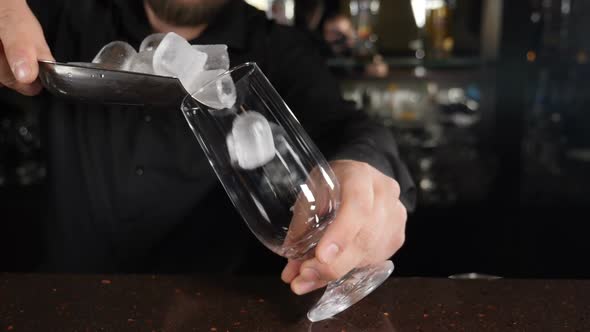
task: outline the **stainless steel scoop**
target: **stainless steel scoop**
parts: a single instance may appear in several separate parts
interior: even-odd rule
[[[39,77],[43,86],[52,94],[72,100],[79,101],[106,104],[160,106],[180,107],[182,100],[188,93],[177,78],[107,69],[81,64],[70,64],[41,60],[39,64]]]

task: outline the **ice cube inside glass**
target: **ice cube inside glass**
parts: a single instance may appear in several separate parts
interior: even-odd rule
[[[321,231],[333,220],[339,200],[339,188],[335,177],[326,161],[277,92],[269,89],[270,84],[255,64],[245,64],[222,74],[185,100],[183,112],[232,201],[259,240],[276,253],[291,258],[298,258],[308,255],[321,236]],[[223,91],[223,81],[233,82],[231,90],[234,102],[225,107],[222,103],[207,103],[213,92]]]

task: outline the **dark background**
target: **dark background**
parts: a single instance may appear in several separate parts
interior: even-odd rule
[[[397,275],[442,276],[467,272],[477,272],[510,277],[563,278],[588,278],[590,273],[587,256],[590,252],[590,218],[585,214],[590,202],[590,96],[589,59],[590,4],[583,0],[505,1],[501,13],[501,35],[497,57],[483,55],[481,23],[486,15],[484,1],[456,1],[452,29],[456,47],[449,58],[420,63],[428,70],[426,77],[415,77],[414,71],[416,64],[407,45],[417,34],[408,1],[382,1],[377,28],[379,51],[390,65],[390,74],[380,79],[367,77],[356,69],[364,64],[363,59],[326,57],[326,61],[338,76],[345,91],[360,93],[365,109],[391,129],[419,187],[419,205],[409,218],[406,245],[395,257]],[[29,271],[35,269],[40,251],[40,212],[45,201],[45,171],[42,134],[38,115],[30,111],[30,100],[7,90],[0,90],[0,261],[5,271]],[[391,117],[391,111],[366,100],[371,91],[403,87],[418,90],[430,82],[442,87],[460,87],[473,90],[479,105],[476,124],[468,127],[457,126],[445,120],[450,115],[465,111],[460,105],[434,105],[435,120],[413,122],[410,126]],[[342,10],[341,1],[326,1],[326,8],[331,11]]]

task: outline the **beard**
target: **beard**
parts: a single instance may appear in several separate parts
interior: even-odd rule
[[[215,17],[229,0],[144,0],[157,17],[169,24],[180,27],[192,27],[208,23]]]

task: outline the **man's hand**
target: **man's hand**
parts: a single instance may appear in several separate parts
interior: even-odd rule
[[[408,213],[399,199],[400,188],[397,182],[366,163],[345,160],[332,162],[331,165],[340,184],[341,192],[341,204],[336,218],[326,231],[316,248],[315,257],[303,262],[290,260],[282,274],[283,281],[290,284],[294,293],[301,295],[322,287],[330,281],[338,279],[354,268],[385,261],[391,257],[403,244],[405,237],[405,226]]]
[[[41,85],[36,81],[38,74],[38,60],[54,60],[47,44],[40,24],[27,5],[25,0],[1,0],[0,5],[0,86],[5,86],[25,95],[35,95],[41,91]]]

